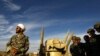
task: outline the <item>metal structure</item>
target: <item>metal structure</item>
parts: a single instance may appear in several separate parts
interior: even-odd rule
[[[39,56],[67,56],[68,51],[68,47],[71,41],[71,39],[73,35],[73,33],[69,33],[68,31],[66,38],[65,36],[64,40],[61,40],[57,38],[49,39],[45,41],[45,45],[43,41],[44,41],[44,30],[42,26],[42,28],[41,31],[42,29],[40,36],[40,43]]]

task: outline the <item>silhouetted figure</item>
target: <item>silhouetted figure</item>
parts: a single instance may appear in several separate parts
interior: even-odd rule
[[[39,56],[45,56],[45,46],[41,45],[41,47],[39,51]]]
[[[97,36],[96,35],[97,42],[96,40],[97,44],[97,46],[98,50],[97,48],[98,54],[98,56],[100,56],[100,34],[96,34]],[[100,33],[100,22],[99,22],[94,25],[94,29],[99,33]]]
[[[89,39],[90,44],[91,48],[90,46],[91,50],[91,56],[98,56],[98,52],[97,49],[98,51],[97,44],[97,35],[95,34],[95,30],[91,28],[89,29],[88,29],[87,33],[88,33],[90,40]]]
[[[85,56],[85,52],[83,43],[80,42],[81,39],[79,37],[73,36],[72,38],[72,42],[73,42],[70,47],[70,51],[72,55],[73,56]]]
[[[91,48],[89,40],[90,42],[90,40],[88,35],[86,35],[83,37],[85,41],[84,45],[85,43],[85,48],[84,46],[85,50],[86,56],[92,56],[91,53]]]

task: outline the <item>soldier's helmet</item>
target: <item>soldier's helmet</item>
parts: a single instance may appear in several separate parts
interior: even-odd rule
[[[98,32],[100,32],[100,22],[99,22],[94,25],[94,29]]]
[[[87,33],[95,33],[95,30],[91,28],[87,30]]]
[[[94,25],[94,29],[100,28],[100,22],[99,22]]]

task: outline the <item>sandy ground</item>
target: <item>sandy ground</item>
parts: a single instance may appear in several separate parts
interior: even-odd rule
[[[0,56],[2,56],[6,54],[6,52],[4,51],[0,51]],[[37,56],[37,55],[33,53],[29,53],[29,56]],[[69,53],[67,53],[66,56],[71,56],[71,54]]]

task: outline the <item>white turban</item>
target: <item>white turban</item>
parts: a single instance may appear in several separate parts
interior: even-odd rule
[[[18,24],[17,26],[24,30],[25,30],[25,26],[22,24]]]

